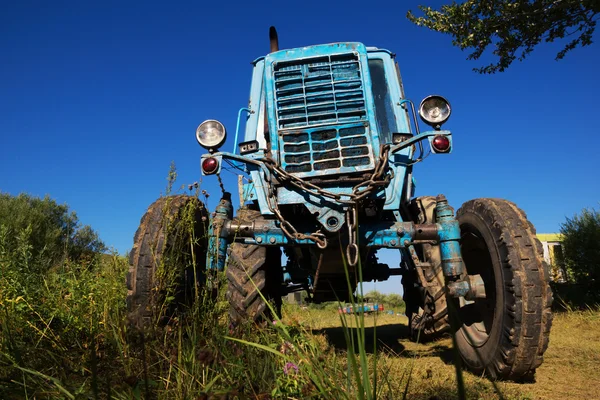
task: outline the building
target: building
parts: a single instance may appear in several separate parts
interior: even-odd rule
[[[552,233],[548,234],[536,234],[543,247],[543,257],[550,267],[551,271],[551,280],[558,282],[564,283],[567,277],[562,260],[562,238],[561,234]]]

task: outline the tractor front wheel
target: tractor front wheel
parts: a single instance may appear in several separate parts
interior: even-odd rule
[[[203,204],[195,197],[184,195],[161,197],[151,205],[143,217],[134,238],[134,245],[129,258],[130,267],[127,276],[127,308],[130,322],[140,327],[148,327],[168,320],[178,306],[188,302],[194,295],[193,291],[202,284],[207,247],[205,229],[208,214]]]
[[[551,309],[552,297],[547,266],[543,260],[541,244],[535,235],[535,230],[523,211],[511,202],[500,199],[475,199],[465,203],[457,212],[461,233],[461,250],[467,274],[481,276],[485,285],[486,298],[468,301],[463,298],[449,300],[448,305],[456,346],[467,368],[477,374],[485,373],[492,379],[505,379],[519,381],[530,381],[543,360],[543,355],[548,345],[552,318]]]
[[[230,306],[230,320],[235,325],[248,321],[259,323],[272,320],[274,311],[277,316],[281,316],[281,307],[282,303],[281,292],[282,273],[281,262],[281,251],[279,247],[268,247],[234,242],[229,246],[228,253],[229,257],[226,272],[228,283],[227,296]],[[234,219],[239,222],[248,221],[254,221],[262,218],[260,212],[246,208],[242,208]]]

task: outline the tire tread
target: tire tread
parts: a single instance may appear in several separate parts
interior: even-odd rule
[[[512,202],[502,199],[475,199],[466,203],[458,210],[457,217],[471,212],[482,217],[499,239],[497,243],[504,271],[505,313],[509,318],[505,318],[504,334],[498,352],[502,357],[497,358],[487,370],[490,376],[497,379],[528,380],[532,378],[536,369],[543,363],[543,354],[548,346],[552,318],[551,307],[553,299],[549,283],[548,267],[543,259],[541,242],[537,239],[535,228],[527,219],[526,214]]]
[[[263,297],[269,301],[273,300],[276,313],[280,313],[281,298],[278,294],[275,285],[279,283],[273,275],[281,272],[280,261],[280,248],[268,248],[264,246],[242,244],[233,242],[228,249],[229,259],[226,270],[226,274],[228,282],[227,296],[230,306],[230,319],[233,324],[238,324],[244,321],[259,323],[272,318],[272,314]],[[248,220],[252,221],[262,217],[259,211],[243,208],[238,213],[234,221]]]

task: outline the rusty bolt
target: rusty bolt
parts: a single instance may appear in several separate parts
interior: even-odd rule
[[[391,240],[390,243],[391,246],[396,246],[397,243],[396,240]]]
[[[271,244],[274,244],[276,242],[276,238],[274,237],[270,237],[269,241],[270,241]]]

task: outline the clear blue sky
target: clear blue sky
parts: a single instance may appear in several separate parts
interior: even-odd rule
[[[4,2],[0,14],[0,190],[16,195],[21,192],[42,196],[47,194],[76,211],[83,224],[90,224],[107,244],[124,253],[131,247],[133,234],[145,209],[164,191],[170,162],[176,162],[180,186],[200,180],[199,159],[202,152],[193,135],[201,121],[211,118],[221,120],[231,132],[225,150],[232,146],[237,110],[247,104],[252,60],[268,52],[268,27],[277,26],[281,48],[341,41],[357,41],[396,52],[408,97],[417,102],[430,93],[445,95],[453,105],[453,114],[446,127],[454,132],[453,154],[432,156],[416,167],[417,195],[445,193],[456,209],[466,200],[478,197],[505,197],[520,205],[540,232],[557,232],[562,221],[585,207],[598,207],[600,198],[598,127],[600,44],[575,50],[560,62],[553,61],[559,45],[540,45],[525,63],[516,63],[505,73],[489,76],[476,75],[471,69],[479,64],[466,60],[467,53],[451,46],[451,38],[412,25],[405,17],[407,9],[415,10],[419,3],[439,6],[439,1],[404,2],[358,1],[329,2],[317,1],[259,3],[238,2],[136,2],[26,1]],[[215,177],[203,179],[202,187],[212,193],[209,204],[213,208],[219,196]],[[379,291],[390,292],[400,287],[398,279],[376,284]],[[234,194],[236,177],[230,174],[225,179]],[[385,254],[384,260],[395,265],[394,253]]]

